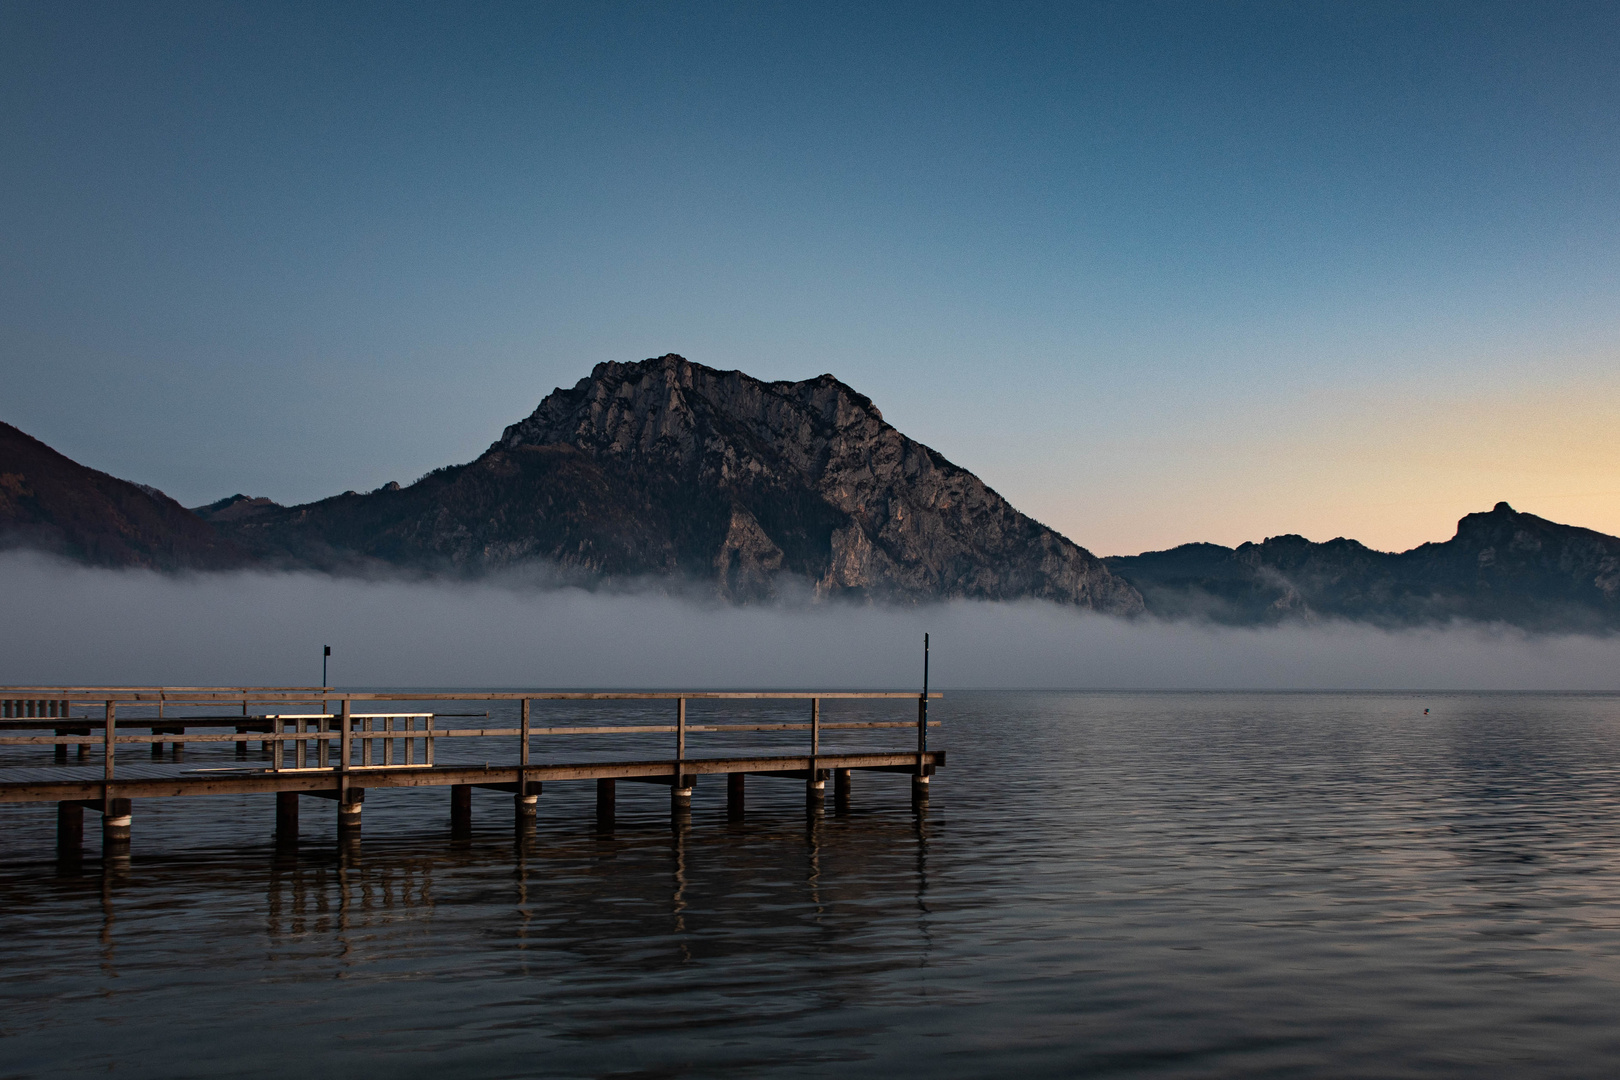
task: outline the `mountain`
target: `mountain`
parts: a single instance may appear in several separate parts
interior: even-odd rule
[[[470,464],[439,469],[407,487],[396,485],[289,508],[237,496],[198,511],[222,531],[264,559],[330,568],[376,564],[462,574],[537,562],[590,578],[676,577],[710,583],[734,600],[770,596],[799,581],[821,595],[853,595],[894,600],[1039,598],[1118,614],[1141,611],[1141,597],[1086,550],[1017,511],[977,477],[888,425],[871,401],[829,375],[799,382],[768,382],[668,355],[634,364],[604,363],[570,389],[557,389]]]
[[[191,513],[155,488],[134,484],[82,466],[12,426],[0,422],[0,548],[29,548],[47,551],[93,565],[149,568],[166,570],[223,568],[245,564],[248,553],[220,535],[214,526]]]
[[[1502,501],[1491,510],[1462,518],[1452,539],[1399,553],[1378,552],[1345,538],[1317,544],[1292,534],[1230,548],[1212,544],[1190,544],[1164,551],[1104,559],[1106,565],[1141,591],[1148,612],[1170,618],[1197,617],[1233,625],[1258,625],[1336,617],[1394,627],[1463,619],[1507,623],[1534,630],[1620,630],[1620,538],[1519,513]]]
[[[16,429],[0,423],[0,547],[34,547],[97,565],[181,570],[255,566],[340,572],[378,570],[461,576],[533,566],[575,581],[658,579],[688,583],[737,601],[796,592],[893,600],[1036,598],[1114,614],[1146,614],[1248,626],[1342,618],[1391,628],[1471,619],[1550,631],[1620,631],[1620,538],[1519,513],[1505,503],[1461,519],[1454,538],[1399,553],[1379,552],[1344,537],[1320,544],[1292,534],[1231,548],[1205,543],[1101,560],[1013,508],[978,478],[888,425],[871,401],[829,375],[798,382],[767,382],[669,355],[632,364],[603,363],[570,389],[557,389],[471,463],[441,468],[404,487],[396,483],[291,507],[239,494],[188,512],[161,492],[82,467]]]

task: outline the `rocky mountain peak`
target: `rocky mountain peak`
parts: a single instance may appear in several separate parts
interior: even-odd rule
[[[695,469],[720,479],[761,468],[764,458],[785,458],[800,471],[813,472],[826,468],[833,443],[859,447],[889,429],[873,402],[828,374],[800,382],[764,382],[737,371],[721,371],[669,354],[634,364],[602,363],[571,389],[553,391],[528,418],[507,428],[492,449],[564,444],[593,453]]]
[[[549,394],[528,418],[507,428],[488,454],[497,457],[540,447],[580,452],[615,475],[617,484],[677,505],[702,522],[701,565],[730,592],[762,593],[779,574],[802,576],[823,592],[857,591],[894,596],[1035,596],[1112,610],[1137,610],[1141,600],[1089,553],[1016,511],[976,477],[892,428],[870,400],[828,374],[798,382],[759,380],[738,371],[721,371],[670,354],[633,364],[603,363],[572,387]]]

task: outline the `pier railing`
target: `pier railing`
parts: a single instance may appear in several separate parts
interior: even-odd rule
[[[689,809],[694,784],[701,775],[727,774],[727,810],[741,813],[744,779],[750,776],[803,780],[811,805],[819,805],[829,777],[846,802],[853,771],[910,775],[914,800],[927,800],[931,775],[946,762],[944,751],[927,749],[927,701],[942,695],[895,691],[341,691],[318,687],[0,687],[0,746],[53,745],[60,764],[74,745],[81,763],[100,745],[101,775],[8,776],[0,768],[0,802],[58,802],[60,843],[69,844],[84,808],[102,812],[105,843],[127,841],[132,800],[161,796],[276,792],[278,833],[296,832],[298,796],[311,795],[339,801],[339,829],[357,829],[366,788],[452,787],[452,824],[470,821],[470,794],[475,787],[514,794],[519,822],[532,822],[537,798],[545,781],[595,780],[599,819],[612,820],[615,782],[628,781],[668,785],[675,814]],[[148,743],[158,757],[163,744],[216,744],[235,742],[239,766],[162,776],[118,771],[119,746]],[[534,740],[629,735],[673,736],[672,755],[635,760],[533,760]],[[673,707],[672,723],[535,724],[532,706],[541,702],[661,702]],[[799,750],[698,757],[690,753],[689,738],[703,734],[807,733]],[[809,713],[802,721],[687,717],[689,703],[804,703]],[[916,749],[826,750],[821,743],[825,731],[915,729]],[[916,720],[824,720],[821,706],[828,701],[916,701]],[[489,712],[369,711],[392,701],[420,708],[442,702],[516,704],[517,724],[489,725]],[[483,766],[441,759],[438,744],[442,740],[485,740]],[[260,742],[270,761],[255,767],[245,760],[250,742]],[[483,725],[442,726],[440,719],[483,717]]]
[[[926,728],[940,725],[927,719],[924,695],[891,691],[793,692],[738,691],[718,692],[643,691],[585,692],[533,691],[434,693],[410,692],[337,692],[321,688],[54,687],[50,688],[0,688],[4,719],[49,720],[50,724],[0,723],[0,728],[56,727],[57,735],[0,735],[0,745],[102,746],[107,780],[115,779],[116,746],[124,744],[212,743],[260,741],[272,749],[271,771],[351,771],[376,768],[433,767],[435,740],[447,738],[508,738],[518,740],[518,765],[528,765],[532,738],[550,736],[648,734],[675,735],[676,760],[685,759],[689,734],[808,731],[810,754],[819,752],[821,734],[826,731],[914,728],[924,748]],[[674,724],[532,726],[531,703],[538,701],[658,701],[673,701],[677,710]],[[433,712],[354,712],[351,705],[358,702],[519,701],[521,722],[515,727],[437,727]],[[691,701],[807,701],[810,708],[807,722],[688,723],[687,704]],[[822,721],[821,702],[828,700],[917,699],[918,721]],[[190,707],[241,705],[241,716],[163,715],[164,706]],[[319,713],[250,713],[251,706],[312,703],[326,707]],[[116,718],[119,705],[157,706],[157,716]],[[235,726],[233,733],[209,734],[187,732],[187,728]],[[102,716],[71,715],[74,706],[100,707]],[[151,727],[149,735],[119,734],[119,726]],[[422,741],[423,759],[415,761],[415,744]]]

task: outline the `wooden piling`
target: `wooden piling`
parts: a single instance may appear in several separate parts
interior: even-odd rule
[[[362,814],[365,788],[356,786],[350,786],[343,789],[338,806],[338,826],[340,835],[358,835],[362,824]]]
[[[616,780],[612,778],[597,778],[596,783],[596,816],[598,821],[602,823],[611,824],[615,818],[616,802]]]
[[[835,802],[842,806],[847,806],[851,799],[852,777],[852,770],[847,768],[833,769]]]
[[[84,806],[78,802],[63,801],[57,804],[57,848],[59,852],[79,852],[83,846],[83,828]]]
[[[278,841],[289,841],[297,839],[299,830],[299,793],[291,791],[276,792],[276,825],[275,834]]]
[[[132,824],[132,804],[129,798],[111,798],[104,801],[103,822],[103,851],[110,849],[127,848],[131,838]]]
[[[746,773],[738,772],[727,773],[727,807],[728,817],[735,819],[743,818],[745,807],[745,787]]]
[[[460,835],[470,833],[472,822],[472,784],[458,784],[451,787],[451,829],[453,834]]]
[[[534,824],[538,811],[538,800],[541,786],[539,782],[529,782],[526,786],[527,793],[520,793],[514,796],[514,813],[520,824]]]

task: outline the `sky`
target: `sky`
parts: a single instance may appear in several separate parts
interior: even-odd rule
[[[555,387],[571,385],[598,364],[672,353],[772,380],[834,374],[873,399],[890,422],[983,478],[1020,508],[1101,555],[1296,533],[1396,550],[1450,536],[1458,517],[1504,500],[1547,518],[1620,532],[1620,6],[1591,3],[614,4],[10,3],[0,18],[0,417],[84,463],[198,504],[240,491],[292,503],[372,487],[473,458]]]

